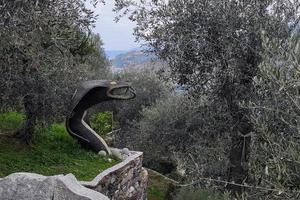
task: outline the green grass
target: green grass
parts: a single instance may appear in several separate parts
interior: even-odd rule
[[[173,193],[171,195],[172,199],[177,200],[228,200],[233,198],[230,198],[228,193],[224,194],[220,193],[216,191],[205,189],[180,187],[176,187],[175,183],[171,182],[170,180],[166,179],[162,176],[161,175],[150,170],[148,170],[149,176],[149,182],[147,190],[147,194],[148,200],[164,200],[170,197],[171,196],[167,194],[169,193]]]
[[[147,194],[148,200],[165,200],[169,191],[170,187],[172,187],[172,183],[161,176],[149,170],[148,172],[149,174],[149,182],[147,190]]]
[[[75,140],[69,136],[63,124],[54,124],[47,129],[38,127],[34,138],[34,143],[30,146],[25,145],[15,138],[9,132],[21,128],[24,119],[24,115],[13,111],[4,114],[0,114],[0,177],[3,177],[15,172],[32,172],[47,175],[64,174],[71,173],[76,176],[78,180],[91,180],[102,171],[116,164],[118,160],[106,157],[102,157],[94,153],[81,148]],[[147,192],[148,198],[150,200],[164,200],[167,198],[167,194],[174,189],[174,184],[160,175],[149,170],[149,184]],[[223,196],[206,190],[188,190],[181,190],[177,196],[177,199],[204,200],[224,200]],[[108,162],[108,158],[113,161]]]
[[[216,191],[206,189],[192,188],[181,188],[181,189],[176,196],[175,200],[183,200],[187,199],[192,200],[227,200],[231,199],[228,193],[224,194],[220,193]]]
[[[20,129],[22,126],[23,121],[25,116],[23,116],[25,115],[14,111],[9,111],[11,112],[1,113],[0,116],[0,131],[4,132],[11,131],[18,129]]]
[[[118,162],[116,159],[100,156],[94,153],[81,148],[79,144],[74,139],[70,137],[63,124],[53,124],[52,126],[46,129],[38,128],[33,144],[29,146],[22,143],[10,134],[0,134],[0,177],[3,177],[14,172],[32,172],[47,175],[63,174],[72,173],[80,180],[91,180],[100,172],[114,165]],[[5,117],[1,118],[0,127],[5,127],[4,130],[8,130],[7,127],[11,130],[19,128],[19,123],[14,123],[21,119],[19,116],[14,113],[13,116],[18,116],[15,118]]]

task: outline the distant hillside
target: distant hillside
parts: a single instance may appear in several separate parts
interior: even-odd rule
[[[123,50],[108,50],[106,51],[105,52],[105,53],[108,58],[108,59],[112,60],[113,59],[118,55],[123,54],[129,51]]]
[[[139,50],[134,50],[132,51],[131,51],[117,55],[112,59],[111,58],[111,62],[113,66],[113,68],[117,68],[122,69],[126,67],[141,65],[143,65],[150,62],[155,59],[155,56],[153,55],[148,55]]]

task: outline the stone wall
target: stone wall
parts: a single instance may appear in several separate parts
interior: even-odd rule
[[[83,199],[90,200],[146,200],[146,192],[148,180],[148,172],[142,167],[143,153],[141,152],[130,151],[127,149],[120,150],[114,149],[115,154],[122,158],[122,162],[104,171],[97,176],[90,182],[78,182],[73,174],[52,176],[48,177],[36,174],[28,173],[18,173],[12,174],[4,178],[0,178],[0,200],[20,199],[27,200],[43,199],[56,200],[64,199],[67,200]]]
[[[142,167],[143,153],[141,152],[129,151],[124,151],[115,149],[112,151],[119,151],[119,154],[122,156],[123,160],[122,162],[104,171],[100,174],[93,180],[89,182],[80,182],[83,186],[101,193],[107,196],[113,200],[146,200],[146,192],[148,180],[148,172]]]

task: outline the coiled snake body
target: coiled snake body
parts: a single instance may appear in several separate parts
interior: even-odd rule
[[[67,116],[66,122],[66,126],[67,130],[70,135],[78,140],[81,145],[96,152],[104,150],[109,154],[111,153],[106,143],[84,120],[86,110],[95,105],[102,102],[112,100],[122,100],[131,99],[135,97],[135,93],[131,86],[130,86],[125,82],[121,82],[102,80],[94,80],[92,81],[86,81],[81,83],[75,92],[72,98],[70,106],[70,112]]]

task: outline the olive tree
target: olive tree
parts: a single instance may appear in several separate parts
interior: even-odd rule
[[[228,180],[241,184],[248,182],[248,162],[250,150],[251,134],[254,130],[253,124],[249,119],[249,111],[239,105],[242,101],[248,101],[252,98],[254,89],[252,79],[256,75],[261,58],[260,54],[262,50],[261,32],[263,29],[270,38],[285,38],[290,31],[299,23],[297,16],[299,1],[268,0],[258,1],[242,1],[238,0],[230,1],[224,0],[220,1],[206,0],[201,1],[191,0],[187,1],[181,0],[144,0],[138,1],[126,0],[116,0],[115,12],[120,12],[120,16],[128,13],[131,20],[136,22],[135,34],[138,40],[144,41],[149,48],[153,52],[160,58],[167,62],[170,67],[173,80],[188,87],[193,91],[194,95],[209,94],[212,102],[223,107],[225,112],[229,113],[232,119],[231,139],[232,143],[229,153]],[[229,188],[239,192],[242,188],[229,184]]]
[[[263,61],[259,67],[259,72],[254,80],[257,96],[254,100],[246,106],[251,110],[251,119],[255,127],[254,138],[251,146],[253,152],[250,158],[251,168],[250,173],[256,186],[271,189],[273,190],[257,190],[255,189],[251,191],[251,196],[255,199],[262,197],[273,199],[298,199],[300,192],[299,172],[300,168],[300,159],[299,155],[300,147],[300,140],[299,136],[300,126],[300,81],[300,68],[299,64],[300,58],[300,37],[298,32],[292,34],[287,40],[270,40],[266,37],[264,40],[265,51],[263,53]]]
[[[171,173],[180,176],[187,182],[197,182],[200,177],[221,178],[226,178],[226,168],[228,161],[226,153],[230,142],[230,123],[227,122],[230,120],[230,115],[223,111],[221,107],[216,107],[206,98],[196,99],[188,95],[174,94],[159,100],[150,107],[144,108],[141,114],[141,118],[130,130],[132,137],[132,146],[136,149],[143,151],[145,154],[145,164],[151,168],[167,174]]]
[[[54,1],[52,0],[16,1],[5,0],[0,2],[0,63],[1,105],[2,109],[8,107],[19,107],[25,112],[26,116],[24,127],[20,132],[19,136],[26,142],[30,142],[37,120],[60,118],[64,112],[74,86],[78,81],[86,79],[91,76],[98,77],[105,76],[105,74],[94,74],[88,71],[97,68],[96,72],[107,67],[99,37],[92,37],[90,30],[95,18],[92,12],[85,8],[84,1],[78,0],[62,0]],[[102,63],[96,63],[96,59],[102,60]],[[101,71],[106,73],[107,69]]]

